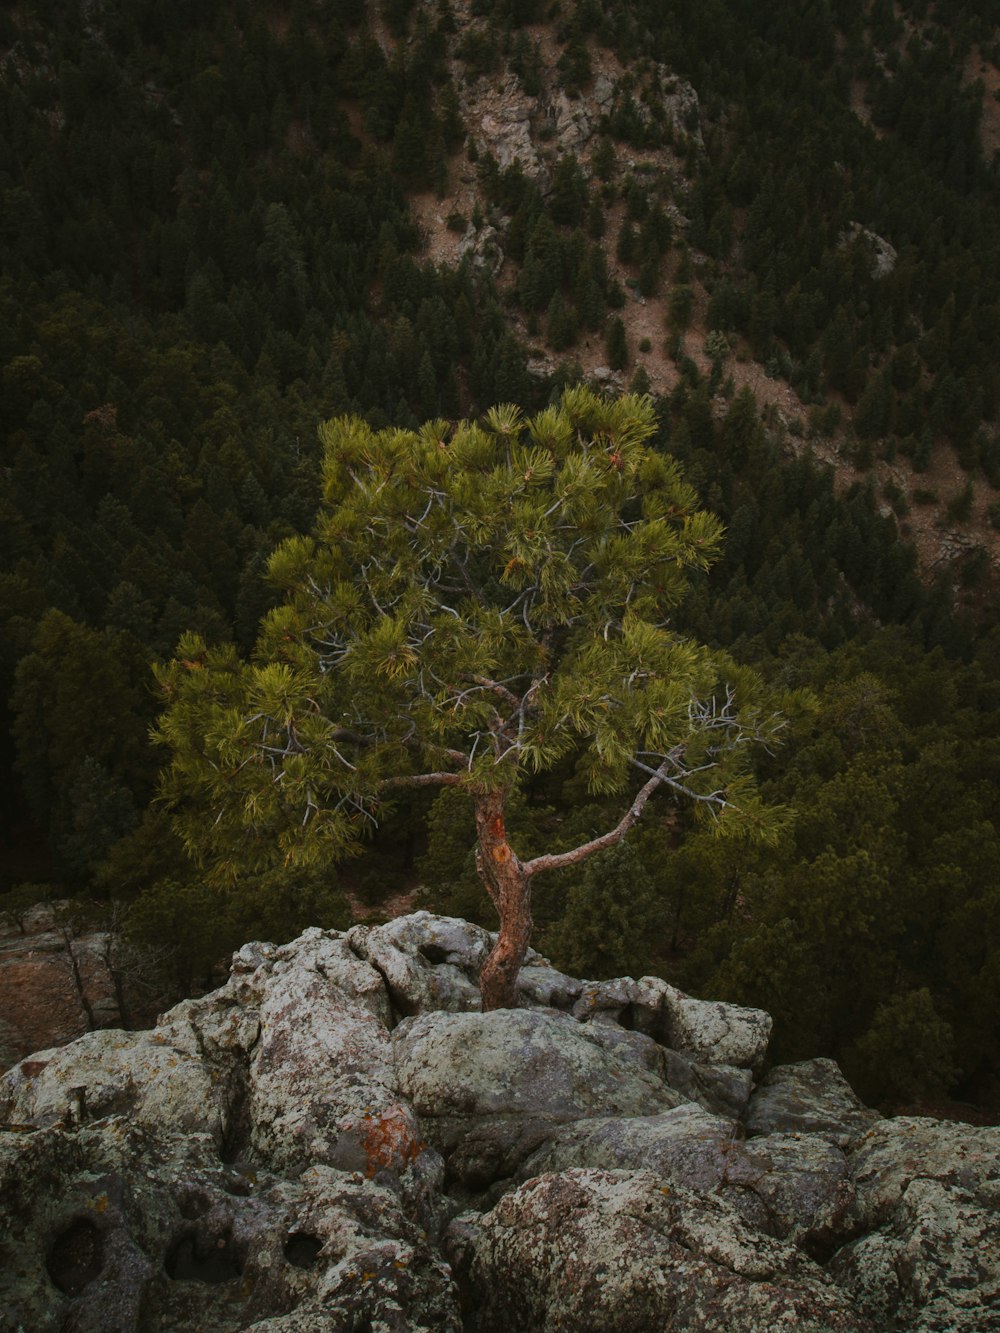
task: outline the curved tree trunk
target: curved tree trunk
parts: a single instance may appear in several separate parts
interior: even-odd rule
[[[483,1011],[518,1007],[517,978],[528,948],[532,927],[530,904],[530,878],[511,847],[507,838],[504,816],[506,797],[501,791],[475,796],[475,817],[478,840],[476,856],[477,870],[497,910],[500,924],[497,942],[483,964],[480,975],[480,987]]]

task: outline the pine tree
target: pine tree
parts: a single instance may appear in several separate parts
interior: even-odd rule
[[[656,791],[667,791],[739,828],[761,826],[757,801],[745,787],[747,740],[775,729],[762,715],[755,679],[670,629],[668,615],[685,590],[687,570],[707,567],[718,548],[720,525],[701,510],[674,462],[645,444],[657,428],[650,399],[626,397],[612,403],[578,387],[528,422],[512,407],[493,408],[480,424],[429,422],[419,431],[372,430],[356,418],[325,425],[325,502],[312,537],[294,537],[273,555],[269,573],[286,598],[265,620],[252,664],[189,635],[159,676],[167,701],[158,736],[173,752],[163,794],[175,804],[188,847],[211,858],[218,878],[284,860],[318,864],[354,848],[376,809],[394,793],[439,786],[464,792],[475,818],[478,874],[500,917],[499,940],[483,966],[481,988],[486,1009],[516,1004],[518,974],[531,934],[531,884],[537,874],[577,864],[624,839]],[[617,797],[626,809],[611,829],[568,850],[520,860],[505,823],[510,801],[529,774],[571,762],[593,791]]]

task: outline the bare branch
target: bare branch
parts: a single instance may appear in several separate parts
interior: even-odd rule
[[[516,710],[522,702],[502,683],[480,675],[472,675],[468,677],[477,685],[496,694],[506,702],[512,709]]]
[[[675,785],[666,772],[666,762],[651,776],[636,795],[631,805],[617,825],[608,832],[567,852],[541,855],[524,864],[523,869],[526,877],[530,878],[540,872],[560,868],[579,863],[596,853],[618,843],[639,819],[649,799],[662,784]]]

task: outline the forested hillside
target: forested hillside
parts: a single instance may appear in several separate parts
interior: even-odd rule
[[[622,847],[540,885],[535,912],[543,947],[565,968],[598,976],[661,970],[683,985],[773,1011],[779,1058],[834,1054],[868,1096],[895,1103],[945,1096],[997,1104],[1000,902],[995,796],[1000,777],[1000,636],[996,616],[1000,502],[1000,3],[710,0],[449,0],[277,0],[273,5],[51,0],[7,7],[0,16],[1,689],[5,906],[71,896],[156,950],[164,987],[197,987],[232,946],[348,919],[344,888],[377,906],[388,892],[423,885],[421,903],[493,924],[468,863],[471,840],[446,793],[399,804],[359,861],[310,871],[256,870],[222,891],[187,859],[156,787],[164,756],[148,738],[162,703],[152,672],[188,630],[247,654],[276,595],[262,574],[281,540],[310,528],[320,500],[318,423],[351,411],[378,428],[476,416],[498,401],[538,410],[576,379],[655,394],[663,449],[728,528],[722,560],[694,581],[676,626],[754,668],[791,706],[785,743],[758,762],[761,793],[793,813],[775,847],[714,839],[686,806],[666,807]],[[568,768],[523,785],[516,822],[527,848],[553,851],[606,825],[607,813]]]

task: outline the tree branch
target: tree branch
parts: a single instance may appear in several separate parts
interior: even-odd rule
[[[460,774],[449,772],[438,772],[415,775],[403,775],[382,779],[378,785],[380,790],[398,787],[413,787],[455,785],[460,785],[462,778]]]
[[[541,855],[523,865],[524,873],[529,878],[538,873],[577,864],[598,852],[616,844],[622,839],[639,819],[649,799],[661,785],[675,785],[670,782],[666,759],[638,792],[631,805],[617,825],[608,832],[567,852]]]
[[[511,708],[516,709],[522,701],[508,689],[505,684],[480,675],[471,675],[467,677],[479,687],[493,692],[506,702]]]

